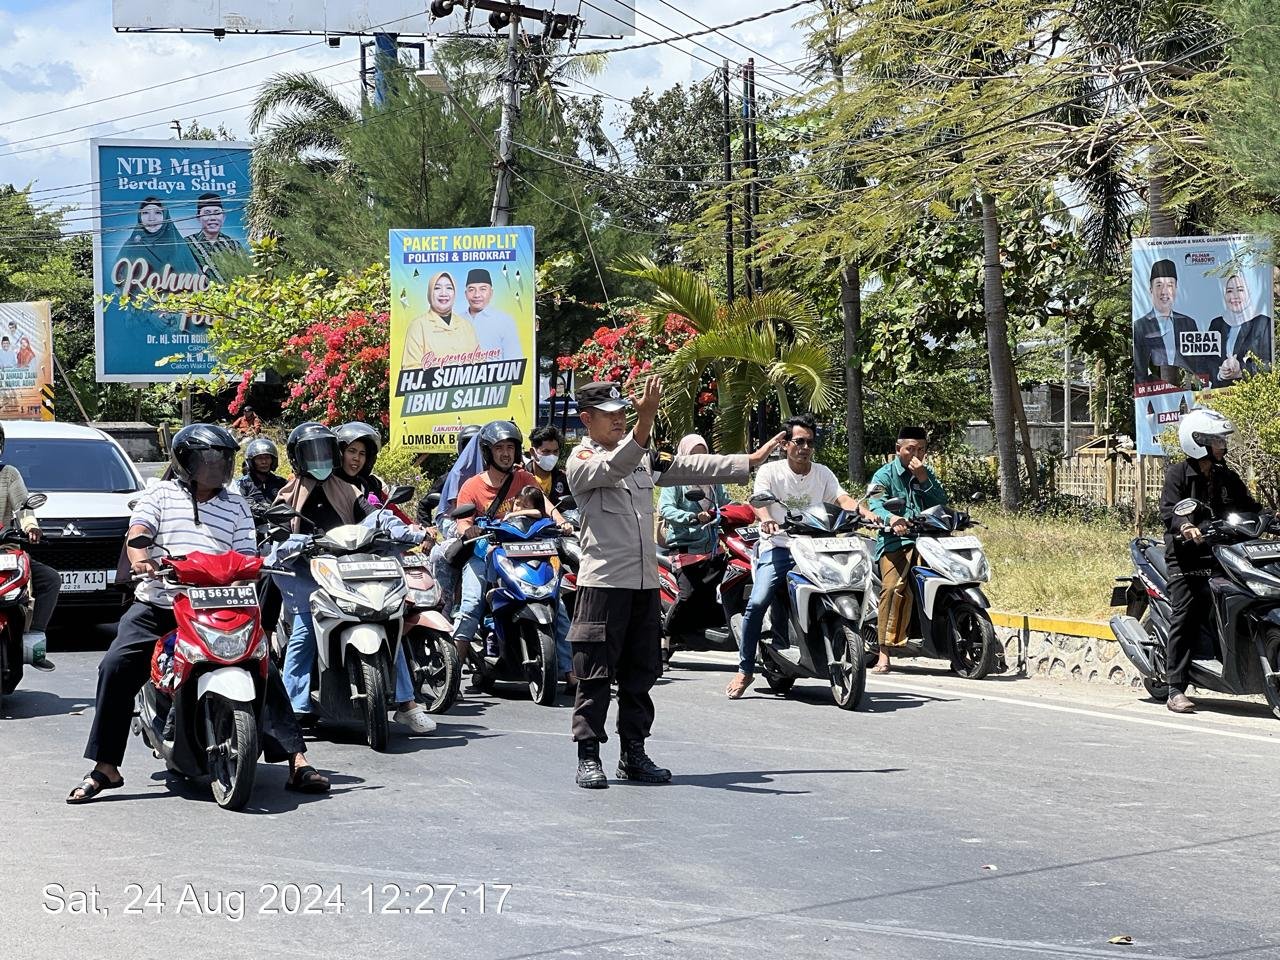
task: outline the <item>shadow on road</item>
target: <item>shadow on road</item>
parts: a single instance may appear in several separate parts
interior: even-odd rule
[[[317,769],[330,780],[331,788],[327,793],[311,794],[287,790],[285,786],[288,776],[288,763],[269,764],[260,761],[252,795],[247,806],[239,812],[252,815],[275,814],[293,811],[302,806],[350,793],[385,789],[381,784],[368,785],[363,778],[325,771],[322,764]],[[208,785],[178,776],[166,770],[151,773],[151,781],[163,782],[167,789],[167,793],[125,794],[118,795],[120,799],[177,798],[190,801],[217,805]]]
[[[17,691],[5,697],[2,715],[4,719],[30,719],[53,716],[69,715],[75,712],[82,712],[94,705],[95,697],[93,693],[81,698],[68,698],[44,691],[36,690],[27,690],[20,687]]]
[[[388,740],[386,754],[404,754],[462,746],[473,740],[488,739],[504,735],[472,724],[452,723],[441,717],[435,717],[438,724],[436,732],[429,735],[411,734],[404,728],[394,724]],[[312,730],[307,731],[307,743],[321,749],[327,744],[359,746],[365,743],[363,729],[354,725],[341,725],[329,722],[324,722]]]
[[[774,777],[797,775],[880,774],[902,772],[904,768],[883,768],[879,769],[802,769],[724,772],[674,776],[671,783],[675,785],[684,785],[761,795],[809,795],[812,791],[807,790],[790,790],[765,788],[761,785],[774,783]],[[626,785],[652,786],[643,784],[634,784],[628,781]]]

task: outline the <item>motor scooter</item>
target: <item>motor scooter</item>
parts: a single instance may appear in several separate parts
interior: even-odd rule
[[[149,679],[137,696],[137,713],[131,727],[174,774],[191,779],[208,781],[219,807],[239,811],[249,800],[255,780],[268,669],[268,645],[260,626],[259,600],[255,582],[263,566],[262,558],[234,552],[215,554],[194,552],[184,556],[168,555],[159,559],[160,572],[133,578],[137,580],[158,579],[179,588],[173,607],[177,628],[156,640]],[[128,540],[129,547],[146,550],[154,545],[154,537],[144,533]]]
[[[318,587],[309,597],[309,615],[313,618],[317,647],[316,667],[312,677],[312,696],[325,720],[360,723],[368,745],[376,751],[385,751],[389,735],[388,713],[395,707],[394,667],[403,632],[407,586],[399,555],[418,545],[418,541],[397,539],[381,528],[365,523],[339,526],[323,533],[310,533],[295,555],[281,562],[285,568],[305,561]],[[273,523],[281,524],[299,516],[279,503],[266,512]],[[414,496],[412,486],[396,487],[387,499],[388,504],[406,503]]]
[[[43,650],[26,650],[23,639],[31,625],[33,599],[30,588],[30,557],[23,548],[28,538],[20,527],[17,517],[18,511],[35,510],[49,499],[43,493],[30,494],[17,510],[0,536],[0,700],[15,691],[23,678],[26,664],[45,671],[54,669],[53,664],[45,658]]]
[[[787,535],[794,565],[786,580],[788,616],[784,624],[772,622],[772,611],[766,612],[765,625],[757,655],[757,663],[768,688],[781,695],[790,691],[798,678],[818,678],[829,682],[836,705],[847,710],[857,709],[865,689],[866,663],[862,630],[868,609],[866,600],[871,580],[870,541],[854,533],[863,524],[858,514],[828,504],[801,513],[788,510],[782,528]],[[758,493],[749,499],[754,508],[782,502],[770,493]]]
[[[907,520],[910,537],[914,538],[919,561],[911,567],[909,588],[914,596],[906,646],[894,650],[904,656],[946,660],[957,675],[970,679],[982,679],[991,673],[1007,670],[1003,649],[997,637],[988,612],[990,604],[980,586],[990,579],[990,567],[978,537],[959,533],[982,525],[965,512],[936,505]],[[878,655],[878,640],[873,630],[865,636],[869,658]],[[902,497],[885,501],[885,508],[896,515],[906,508]],[[878,564],[873,564],[874,595],[877,607],[882,585]]]
[[[1188,680],[1197,689],[1240,696],[1263,694],[1275,716],[1280,719],[1280,538],[1280,517],[1272,513],[1238,513],[1213,521],[1206,506],[1190,498],[1175,504],[1173,514],[1198,525],[1222,572],[1209,578],[1214,616],[1203,628],[1193,648]],[[1126,607],[1126,613],[1110,618],[1110,627],[1126,656],[1142,676],[1146,692],[1158,702],[1168,699],[1166,652],[1172,613],[1168,590],[1169,576],[1163,541],[1143,537],[1130,544],[1133,573],[1118,580],[1111,604]]]
[[[559,594],[560,532],[556,524],[548,518],[518,517],[505,520],[476,515],[474,503],[456,508],[451,514],[459,519],[472,516],[481,532],[474,549],[485,561],[485,617],[472,641],[470,658],[474,672],[474,681],[481,690],[492,690],[497,682],[526,683],[535,702],[544,706],[553,705],[558,689],[558,659],[553,632]]]
[[[452,638],[454,625],[444,611],[445,601],[440,587],[431,574],[428,554],[412,551],[401,558],[407,589],[403,645],[410,673],[413,678],[415,690],[428,712],[438,714],[447,712],[458,700],[461,676],[461,661]]]

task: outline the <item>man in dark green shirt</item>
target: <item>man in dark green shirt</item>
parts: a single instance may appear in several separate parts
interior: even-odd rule
[[[896,458],[878,470],[872,479],[870,489],[877,491],[869,498],[869,508],[891,529],[887,533],[882,531],[877,539],[876,556],[882,581],[878,620],[879,660],[871,672],[881,674],[889,672],[889,648],[906,644],[912,606],[909,572],[916,560],[915,541],[908,534],[908,519],[918,516],[923,510],[946,503],[946,493],[933,472],[924,462],[927,452],[927,434],[923,427],[907,426],[900,431],[896,446]],[[906,503],[900,515],[885,509],[885,501],[901,498]]]

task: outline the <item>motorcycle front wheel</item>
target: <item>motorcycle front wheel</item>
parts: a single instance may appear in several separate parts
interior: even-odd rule
[[[216,695],[208,695],[203,700],[204,721],[207,745],[214,749],[210,756],[211,787],[215,801],[224,809],[241,810],[248,801],[254,787],[259,746],[257,722],[253,711],[249,705],[224,699]]]
[[[951,633],[952,656],[951,663],[953,671],[960,676],[969,679],[983,679],[995,668],[1000,656],[999,644],[991,620],[984,610],[968,600],[954,600],[949,606],[947,611]]]
[[[555,703],[557,692],[557,652],[553,636],[548,628],[526,621],[520,626],[527,657],[535,662],[529,667],[529,687],[532,699],[541,706],[549,706]]]
[[[856,710],[865,692],[866,678],[865,649],[861,635],[842,619],[834,616],[828,616],[822,620],[821,629],[829,642],[835,658],[830,665],[832,695],[838,707],[847,710]]]
[[[347,662],[351,685],[361,696],[360,709],[364,722],[366,743],[376,752],[386,751],[389,734],[386,687],[384,676],[375,658],[364,654],[351,654]]]

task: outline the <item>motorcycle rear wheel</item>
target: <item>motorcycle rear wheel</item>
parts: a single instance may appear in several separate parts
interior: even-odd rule
[[[440,714],[447,712],[458,700],[461,676],[461,665],[456,646],[450,636],[427,632],[419,639],[414,639],[415,650],[420,650],[426,655],[419,661],[418,690],[426,698],[422,704],[429,713]]]
[[[821,628],[837,658],[830,664],[832,695],[838,707],[847,710],[857,710],[865,691],[866,679],[865,649],[862,637],[845,621],[832,615],[822,620]]]
[[[1269,629],[1256,641],[1263,678],[1263,692],[1274,716],[1280,719],[1280,630]]]
[[[953,671],[959,676],[969,679],[983,679],[994,669],[1000,658],[999,643],[990,619],[985,610],[967,600],[956,600],[950,604],[947,613],[951,630],[952,656],[951,663]]]
[[[354,655],[347,661],[350,680],[353,686],[362,696],[360,709],[363,716],[366,742],[374,751],[385,752],[389,736],[389,723],[387,709],[386,685],[383,673],[375,659],[364,654]]]
[[[203,703],[206,739],[209,746],[225,745],[225,752],[211,756],[211,788],[215,800],[222,809],[239,810],[245,806],[251,795],[255,781],[259,744],[258,728],[253,710],[246,704],[226,700],[216,695],[205,696]]]
[[[1167,702],[1170,693],[1168,684],[1161,679],[1143,677],[1142,682],[1146,691],[1151,698],[1158,702]],[[1163,646],[1158,643],[1153,648],[1153,664],[1162,678],[1166,672],[1164,664],[1165,655]],[[1156,639],[1156,635],[1151,623],[1150,609],[1141,618],[1141,624],[1151,638]]]
[[[539,705],[549,706],[555,703],[557,692],[557,652],[553,636],[547,628],[527,621],[521,625],[522,638],[527,651],[535,656],[536,661],[530,669],[530,674],[528,683],[532,699]]]

